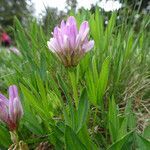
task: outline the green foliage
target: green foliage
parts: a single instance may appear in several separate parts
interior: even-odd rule
[[[139,135],[137,135],[137,136],[138,149],[140,149],[147,150],[150,146],[150,141],[146,139]]]
[[[127,142],[132,135],[134,133],[130,132],[128,133],[124,136],[121,137],[121,139],[119,139],[113,144],[107,149],[109,150],[123,150],[125,147],[130,148],[128,142]]]
[[[77,149],[80,150],[86,150],[86,147],[85,146],[80,140],[70,127],[66,126],[65,132],[65,136],[66,150],[73,150],[71,149],[75,150]]]
[[[0,136],[1,134],[0,142],[1,148],[7,148],[10,144],[11,142],[9,136],[9,131],[8,133],[7,129],[0,125]]]
[[[54,148],[59,150],[64,149],[87,150],[110,149],[108,150],[140,149],[142,148],[146,150],[149,146],[149,122],[146,117],[149,112],[149,108],[150,71],[149,67],[150,63],[149,58],[149,32],[147,31],[148,19],[147,15],[143,18],[139,30],[141,32],[136,32],[133,25],[126,23],[126,18],[122,20],[122,24],[117,25],[117,13],[114,11],[109,19],[107,26],[104,22],[104,16],[97,8],[94,14],[84,11],[75,15],[79,25],[85,19],[89,21],[90,27],[90,38],[94,38],[95,44],[95,48],[83,58],[77,67],[68,69],[64,67],[61,63],[48,49],[46,45],[48,38],[40,25],[34,20],[30,22],[27,28],[23,28],[19,20],[15,17],[13,30],[17,47],[20,51],[21,55],[16,55],[3,48],[0,52],[0,90],[5,94],[7,87],[11,84],[16,84],[19,88],[20,97],[24,110],[24,116],[22,120],[18,131],[20,139],[24,140],[32,150],[41,142],[48,141]],[[11,143],[7,129],[2,123],[0,126],[0,148],[4,149],[9,147]],[[139,121],[143,116],[146,124],[143,124],[143,129],[139,128]],[[140,113],[142,116],[138,117]]]
[[[65,17],[65,13],[62,11],[59,12],[57,8],[46,7],[45,5],[45,7],[46,13],[42,15],[42,17],[40,23],[43,29],[48,36],[50,36],[52,31],[53,31],[53,29],[56,25],[57,23],[58,25],[61,20],[62,19]]]

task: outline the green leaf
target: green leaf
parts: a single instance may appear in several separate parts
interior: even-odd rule
[[[30,50],[27,39],[25,35],[25,34],[24,30],[19,21],[16,17],[14,20],[14,25],[15,23],[16,30],[14,30],[15,37],[18,42],[21,49],[19,49],[23,51],[21,51],[25,56],[25,52],[30,51]]]
[[[8,130],[1,125],[0,125],[0,146],[2,145],[3,147],[8,148],[9,145],[11,144],[10,136]],[[1,147],[0,148],[1,148]]]
[[[86,90],[84,89],[82,92],[79,103],[78,110],[77,109],[78,113],[78,126],[77,133],[79,131],[86,122],[87,116],[88,114],[89,102],[88,102]]]
[[[33,109],[37,112],[38,112],[38,113],[44,120],[46,117],[46,115],[44,110],[43,109],[40,101],[36,99],[36,98],[32,93],[31,91],[27,89],[24,85],[20,84],[22,85],[20,86],[21,88],[22,93],[23,91],[24,99],[26,100],[26,104],[27,103],[31,106],[32,106]]]
[[[120,127],[119,130],[117,137],[117,139],[119,139],[124,136],[127,132],[127,118],[124,118]]]
[[[112,98],[109,102],[109,106],[108,119],[109,123],[108,121],[109,126],[109,130],[111,137],[111,138],[114,143],[117,139],[117,137],[119,129],[119,120],[117,114],[118,116],[117,106],[115,102],[115,100],[113,96]]]
[[[150,141],[150,125],[148,126],[144,129],[143,137],[149,139]]]
[[[93,143],[91,136],[90,138],[89,132],[86,125],[84,125],[81,129],[78,134],[78,136],[82,142],[86,147],[88,150],[98,150],[98,148],[94,142]]]
[[[108,150],[121,150],[122,149],[124,144],[127,144],[128,140],[132,137],[130,136],[133,136],[133,131],[132,131],[128,133],[124,136],[118,140],[107,149]]]
[[[126,60],[128,59],[131,52],[132,52],[133,40],[133,35],[132,30],[129,35],[128,40],[126,44],[125,53],[124,57],[124,61],[128,61]]]
[[[112,14],[107,26],[106,30],[105,31],[104,45],[104,50],[108,50],[109,42],[112,37],[112,33],[115,25],[116,19],[116,15],[117,17],[116,12],[112,12],[114,13]]]
[[[103,108],[104,107],[103,100],[103,96],[104,96],[107,85],[109,72],[109,63],[110,59],[108,56],[103,63],[102,65],[99,79],[98,86],[97,102],[100,106],[101,107]]]
[[[150,140],[145,139],[145,138],[140,135],[138,135],[136,136],[137,140],[138,149],[141,150],[149,150],[150,148]]]
[[[93,79],[94,77],[94,82],[97,83],[98,83],[98,77],[99,79],[97,68],[96,58],[97,57],[93,56],[92,61],[93,75],[94,75]]]
[[[66,126],[65,131],[65,138],[66,150],[87,150],[85,146],[80,140],[73,130],[68,126]]]
[[[125,116],[127,119],[127,123],[129,130],[132,130],[136,128],[136,117],[132,110],[132,101],[129,99],[125,109]]]
[[[71,70],[70,72],[69,70],[69,75],[72,87],[73,96],[76,108],[78,107],[79,99],[78,101],[78,96],[77,83],[76,76],[75,72]]]
[[[88,71],[86,76],[87,90],[89,92],[87,92],[89,99],[89,100],[93,105],[97,105],[96,89],[94,82],[93,75],[91,71]]]

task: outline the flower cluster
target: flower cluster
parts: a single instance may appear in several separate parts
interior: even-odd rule
[[[63,19],[59,28],[58,26],[54,28],[54,32],[52,33],[53,37],[47,43],[49,48],[52,52],[57,54],[57,55],[65,66],[67,67],[76,66],[79,62],[79,61],[84,55],[84,54],[92,49],[94,45],[94,40],[88,41],[89,26],[87,21],[85,21],[83,22],[78,30],[75,18],[72,16],[71,15],[65,23]]]
[[[9,101],[4,95],[0,94],[0,120],[7,125],[10,131],[15,131],[17,128],[20,120],[23,114],[23,111],[21,103],[19,99],[17,86],[13,85],[9,87]]]

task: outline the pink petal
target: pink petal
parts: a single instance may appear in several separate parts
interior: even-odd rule
[[[92,40],[88,42],[83,45],[82,49],[86,52],[90,51],[94,46],[94,40]]]
[[[89,26],[87,21],[85,21],[81,24],[80,28],[79,33],[81,37],[81,40],[82,42],[85,41],[86,37],[87,38],[89,30]]]
[[[11,85],[9,88],[9,100],[13,100],[14,98],[18,97],[18,90],[16,86],[15,85]]]
[[[55,27],[54,30],[53,35],[55,39],[58,35],[60,30],[59,27]]]
[[[54,39],[55,46],[55,48],[56,46],[59,51],[62,49],[63,42],[62,33],[61,35],[61,31],[58,27],[54,29],[54,38],[57,40],[55,41]]]
[[[69,44],[69,39],[67,35],[64,35],[63,39],[64,41],[63,40],[64,45],[64,49],[68,51],[70,49]]]
[[[13,122],[15,123],[16,121],[17,116],[20,111],[23,111],[21,105],[20,107],[20,102],[19,98],[18,91],[17,87],[14,85],[13,85],[9,87],[9,119]],[[18,106],[19,104],[19,107],[16,106],[16,102]]]
[[[56,42],[56,39],[55,38],[51,38],[50,41],[47,41],[48,48],[54,53],[59,51],[60,49],[60,48]]]
[[[82,38],[81,34],[78,34],[76,38],[76,48],[74,49],[78,49],[79,47],[80,44],[81,46],[81,38]]]
[[[4,104],[8,106],[8,102],[9,104],[8,100],[4,95],[0,94],[0,101],[4,101],[2,102],[6,103]]]
[[[63,19],[61,22],[60,29],[63,30],[64,29],[66,24],[65,23]]]
[[[74,24],[70,25],[70,30],[69,28],[70,32],[69,35],[68,35],[70,43],[72,49],[75,49],[76,45],[76,37],[78,32],[77,27],[75,22]]]
[[[74,17],[73,16],[69,16],[71,17],[68,17],[66,24],[72,25],[76,25],[76,21]]]
[[[89,28],[87,28],[82,35],[81,41],[85,41],[87,38],[89,32]]]
[[[14,122],[15,117],[14,114],[14,109],[15,109],[13,105],[14,101],[14,98],[13,100],[9,100],[9,119],[12,119],[10,120]]]
[[[8,121],[8,107],[5,102],[1,99],[0,100],[0,120],[5,123],[9,122]]]
[[[81,25],[79,30],[79,34],[83,34],[85,31],[85,30],[89,29],[89,26],[87,21],[84,21]]]
[[[17,98],[15,98],[13,102],[13,106],[14,110],[12,114],[10,116],[10,120],[11,118],[12,122],[16,123],[19,122],[19,121],[21,118],[23,114],[23,111],[21,103],[19,99]]]

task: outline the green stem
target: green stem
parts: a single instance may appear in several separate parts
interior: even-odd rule
[[[75,72],[73,70],[69,70],[69,75],[71,83],[73,94],[73,96],[75,104],[76,110],[78,108],[78,104],[79,102],[78,97],[78,93],[77,84]]]

